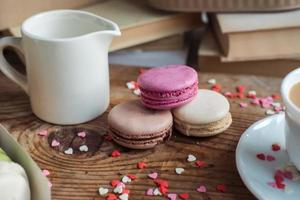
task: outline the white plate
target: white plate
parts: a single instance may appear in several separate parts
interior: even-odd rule
[[[273,177],[276,169],[277,168],[286,164],[289,160],[285,147],[284,120],[284,113],[280,113],[266,118],[255,123],[244,132],[239,141],[236,151],[236,162],[239,173],[243,181],[248,188],[258,199],[265,200],[300,200],[300,181],[293,181],[285,180],[287,187],[285,191],[273,188],[266,183],[274,181]],[[263,153],[272,155],[276,157],[276,160],[271,162],[260,160],[256,158],[256,153]],[[279,143],[281,147],[281,150],[277,152],[272,151],[271,145],[275,143]]]

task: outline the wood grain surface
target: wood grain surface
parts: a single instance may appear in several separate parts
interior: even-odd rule
[[[138,179],[127,185],[130,190],[130,199],[136,200],[141,199],[166,199],[162,197],[153,197],[145,196],[145,190],[150,187],[154,187],[154,182],[146,177],[148,173],[155,171],[159,173],[159,177],[168,180],[170,185],[169,191],[177,193],[188,192],[191,199],[198,200],[207,199],[220,200],[235,199],[240,200],[255,199],[244,185],[239,176],[235,164],[235,149],[241,134],[254,122],[264,117],[264,110],[259,107],[251,106],[241,109],[237,102],[250,100],[230,100],[233,123],[229,129],[223,133],[214,137],[206,138],[193,138],[184,136],[174,131],[171,140],[150,150],[143,151],[126,149],[104,139],[103,135],[107,134],[107,112],[93,121],[75,126],[58,126],[41,121],[31,112],[29,99],[23,91],[0,73],[0,121],[29,153],[42,169],[48,169],[51,173],[49,178],[53,185],[52,190],[52,200],[78,200],[105,199],[97,193],[99,186],[107,187],[111,190],[109,183],[111,179],[119,179],[124,175],[129,173],[137,175]],[[266,96],[279,91],[280,79],[276,78],[239,75],[210,74],[199,72],[199,88],[210,88],[206,81],[211,78],[215,78],[223,87],[222,91],[234,91],[236,85],[243,84],[249,89],[256,89],[258,96]],[[140,69],[120,66],[111,66],[110,70],[111,84],[111,106],[123,101],[136,98],[125,86],[127,81],[136,80]],[[205,161],[208,165],[203,168],[196,167],[194,163],[186,162],[187,154],[194,154],[197,158]],[[58,148],[51,148],[49,144],[54,137],[63,144]],[[81,130],[88,131],[88,137],[84,139],[77,138],[75,133]],[[89,152],[83,153],[76,150],[80,144],[88,144]],[[226,184],[227,192],[223,193],[216,190],[216,184]],[[144,160],[149,166],[145,169],[137,169],[136,163]],[[199,193],[195,190],[201,183],[207,187],[207,193]],[[62,152],[71,145],[76,152],[72,155],[66,155]],[[47,137],[38,136],[37,131],[47,129],[51,134]],[[121,157],[114,158],[110,156],[113,149],[120,149]],[[185,167],[185,172],[178,176],[174,171],[175,167]]]

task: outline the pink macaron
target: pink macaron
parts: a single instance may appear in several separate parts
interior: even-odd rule
[[[141,92],[141,100],[144,106],[154,109],[171,109],[185,104],[189,102],[197,95],[198,87],[198,75],[196,71],[192,68],[184,65],[169,65],[165,66],[153,68],[145,72],[138,77],[138,82]]]

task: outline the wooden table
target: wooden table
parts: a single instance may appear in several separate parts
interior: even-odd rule
[[[208,138],[192,138],[181,135],[175,131],[170,141],[151,150],[143,151],[125,149],[111,142],[104,140],[102,136],[107,133],[106,113],[91,122],[75,126],[59,126],[46,123],[40,120],[31,112],[29,100],[24,92],[0,73],[0,121],[29,153],[42,169],[48,169],[51,173],[49,177],[53,185],[52,194],[54,200],[80,200],[103,199],[97,192],[99,185],[110,188],[109,183],[111,179],[119,179],[124,174],[130,173],[138,175],[138,179],[126,186],[131,190],[130,199],[166,199],[162,197],[153,197],[145,196],[145,190],[150,187],[154,187],[154,182],[146,177],[153,170],[159,173],[159,177],[168,180],[170,185],[170,192],[181,193],[187,191],[190,195],[190,199],[200,200],[205,199],[221,200],[234,199],[255,199],[241,181],[235,166],[235,150],[240,136],[249,125],[265,116],[263,108],[252,106],[241,109],[238,104],[241,100],[231,100],[231,112],[233,116],[233,123],[227,131],[217,136]],[[260,96],[265,96],[279,91],[280,79],[276,78],[239,75],[231,75],[199,73],[199,88],[208,88],[207,79],[214,78],[223,85],[222,91],[234,91],[236,85],[243,84],[249,89],[255,89]],[[127,81],[135,80],[139,73],[139,69],[119,66],[111,66],[110,70],[111,84],[111,105],[130,99],[137,98],[124,86]],[[89,145],[89,153],[82,153],[76,150],[74,155],[65,155],[62,151],[71,145],[75,150],[82,143]],[[187,154],[194,154],[197,158],[205,161],[208,165],[202,169],[186,161]],[[61,148],[53,149],[48,145],[54,137],[60,140],[64,137]],[[73,135],[80,130],[85,130],[89,133],[87,139],[82,140]],[[37,135],[37,130],[47,129],[50,133],[49,137],[42,137]],[[199,194],[196,189],[200,183],[207,187],[207,193]],[[216,190],[216,184],[226,184],[227,192],[223,193]],[[140,161],[145,161],[149,166],[145,169],[137,169],[136,164]],[[121,150],[121,156],[113,159],[110,155],[113,149]],[[185,167],[185,172],[180,175],[175,174],[174,167]],[[247,98],[241,101],[249,101]]]

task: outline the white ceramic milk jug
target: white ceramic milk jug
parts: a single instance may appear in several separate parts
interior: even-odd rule
[[[106,110],[109,104],[109,81],[108,58],[108,49],[113,37],[121,35],[120,31],[117,25],[111,21],[90,13],[76,10],[56,10],[38,14],[31,17],[24,22],[21,28],[22,38],[10,37],[5,37],[0,39],[0,70],[9,78],[19,85],[29,95],[32,109],[35,114],[40,118],[48,122],[58,124],[76,124],[85,122],[91,120],[100,115]],[[10,66],[3,56],[3,49],[8,46],[11,46],[18,49],[24,53],[27,73],[26,77],[19,73]]]

